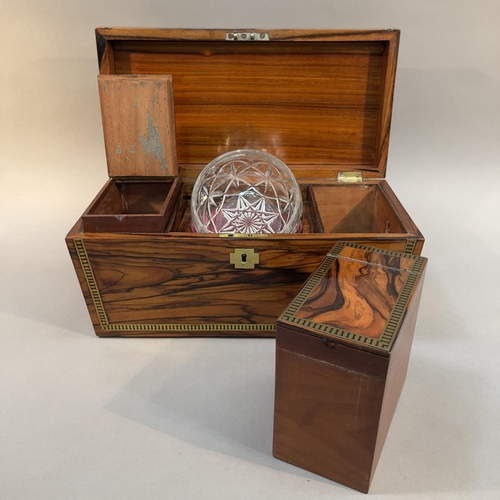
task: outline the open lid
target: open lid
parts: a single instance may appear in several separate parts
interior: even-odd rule
[[[171,76],[131,75],[122,76],[114,75],[98,75],[98,82],[106,155],[109,175],[114,178],[147,177],[169,178],[178,175],[172,81]]]
[[[278,320],[278,323],[321,337],[388,356],[391,351],[409,307],[412,302],[426,265],[427,259],[418,256],[343,242],[339,242],[332,249],[327,256],[303,286],[290,305]]]
[[[320,30],[194,30],[114,28],[100,28],[96,30],[100,73],[122,75],[173,75],[178,161],[180,165],[203,166],[224,152],[246,148],[263,150],[275,155],[287,164],[299,178],[330,179],[345,171],[362,171],[365,178],[385,177],[399,34],[398,30],[326,31]]]

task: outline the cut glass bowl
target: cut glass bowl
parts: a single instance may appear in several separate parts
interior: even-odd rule
[[[266,152],[248,149],[229,152],[218,157],[208,164],[199,175],[192,192],[191,205],[192,228],[194,232],[205,233],[253,234],[295,233],[302,230],[301,222],[303,205],[299,186],[292,172],[281,160]]]

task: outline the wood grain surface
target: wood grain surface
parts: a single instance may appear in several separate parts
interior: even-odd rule
[[[279,326],[277,332],[273,455],[277,458],[350,487],[366,493],[371,483],[373,458],[375,450],[386,376],[389,360],[385,358],[339,344],[332,348],[327,347],[321,338],[307,335]]]
[[[132,74],[172,74],[175,87],[175,101],[179,164],[205,164],[223,152],[241,148],[262,149],[274,154],[290,165],[310,164],[325,167],[331,177],[341,170],[362,169],[368,177],[385,176],[399,31],[395,30],[338,31],[268,30],[270,42],[226,42],[224,30],[158,30],[113,28],[97,30],[101,73]]]
[[[295,313],[297,317],[343,329],[356,334],[378,339],[382,334],[403,286],[409,275],[409,270],[413,264],[411,260],[379,253],[345,248],[341,255],[331,266],[328,271],[316,286],[300,309]]]
[[[363,492],[368,492],[405,380],[425,273],[425,259],[419,259],[419,266],[414,265],[414,259],[346,246],[332,267],[336,271],[325,273],[326,280],[313,289],[303,308],[296,313],[322,323],[313,330],[293,322],[279,320],[277,326],[276,361],[276,377],[273,452],[275,457]],[[321,326],[326,323],[360,332],[367,337],[377,338],[393,307],[402,285],[400,278],[406,275],[408,281],[411,274],[416,277],[403,311],[399,313],[401,319],[391,348],[384,357],[359,343],[352,343],[346,338],[331,338]]]
[[[379,184],[369,184],[363,183],[358,185],[343,185],[331,186],[318,184],[311,187],[318,208],[319,216],[322,222],[324,232],[335,233],[360,233],[364,232],[385,233],[402,233],[408,231],[392,207],[388,198],[381,189]]]
[[[102,336],[194,336],[198,335],[219,336],[274,336],[274,331],[264,330],[241,331],[239,326],[217,330],[213,325],[272,325],[327,253],[335,241],[330,235],[284,235],[274,238],[221,238],[217,236],[186,233],[166,233],[162,235],[86,233],[78,223],[66,239],[89,310],[96,333]],[[89,286],[88,278],[76,248],[76,242],[83,242],[93,280],[109,325],[137,325],[129,330],[121,327],[104,328],[97,314]],[[235,269],[230,262],[230,255],[236,248],[250,248],[259,253],[260,263],[253,269]],[[377,242],[379,246],[389,249],[403,250],[407,242],[404,236]],[[167,325],[206,325],[205,329],[201,326],[196,330],[175,330]],[[371,241],[368,234],[354,241],[367,244]],[[353,240],[353,235],[344,235],[349,239]]]
[[[171,177],[178,174],[172,80],[171,76],[133,76],[99,75],[98,79],[108,171],[111,177],[132,177],[136,176]]]
[[[222,324],[243,325],[274,324],[279,314],[327,251],[330,243],[312,245],[307,241],[274,242],[252,238],[250,242],[234,238],[212,238],[209,245],[206,238],[183,238],[146,236],[129,239],[118,236],[84,239],[85,249],[108,324],[145,325],[131,332],[106,329],[97,315],[87,279],[72,238],[67,241],[96,329],[96,333],[106,335],[200,335],[204,332],[158,331],[147,326],[162,324],[207,325]],[[230,262],[230,255],[236,248],[249,248],[260,254],[260,263],[256,269],[236,269]],[[235,330],[213,331],[211,335],[252,334]],[[274,337],[274,331],[262,333]]]

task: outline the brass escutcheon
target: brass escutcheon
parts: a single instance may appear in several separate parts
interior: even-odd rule
[[[254,249],[235,249],[233,253],[230,254],[230,263],[232,263],[236,269],[254,269],[256,264],[259,264],[259,254],[255,253]]]

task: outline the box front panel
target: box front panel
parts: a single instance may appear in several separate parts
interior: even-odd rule
[[[326,242],[313,248],[303,242],[273,242],[253,239],[242,241],[226,238],[209,238],[125,238],[118,236],[114,238],[77,238],[73,240],[75,251],[85,275],[95,309],[102,311],[98,335],[122,335],[257,335],[274,336],[276,318],[322,258],[330,243]],[[258,257],[261,262],[254,268],[237,267],[245,259],[247,266]]]
[[[94,323],[97,334],[103,336],[274,336],[276,320],[323,258],[335,241],[330,238],[305,239],[298,236],[287,238],[234,238],[204,237],[200,235],[169,236],[106,234],[99,236],[80,233],[68,238],[68,243]],[[381,241],[380,245],[389,248],[404,247],[406,239]],[[245,254],[248,262],[258,259],[253,267],[235,268]],[[91,312],[96,310],[102,311],[97,321]]]
[[[326,343],[321,339],[278,326],[277,339],[275,410],[273,452],[275,457],[353,488],[367,492],[370,484],[378,426],[388,363],[388,359],[339,344]]]

